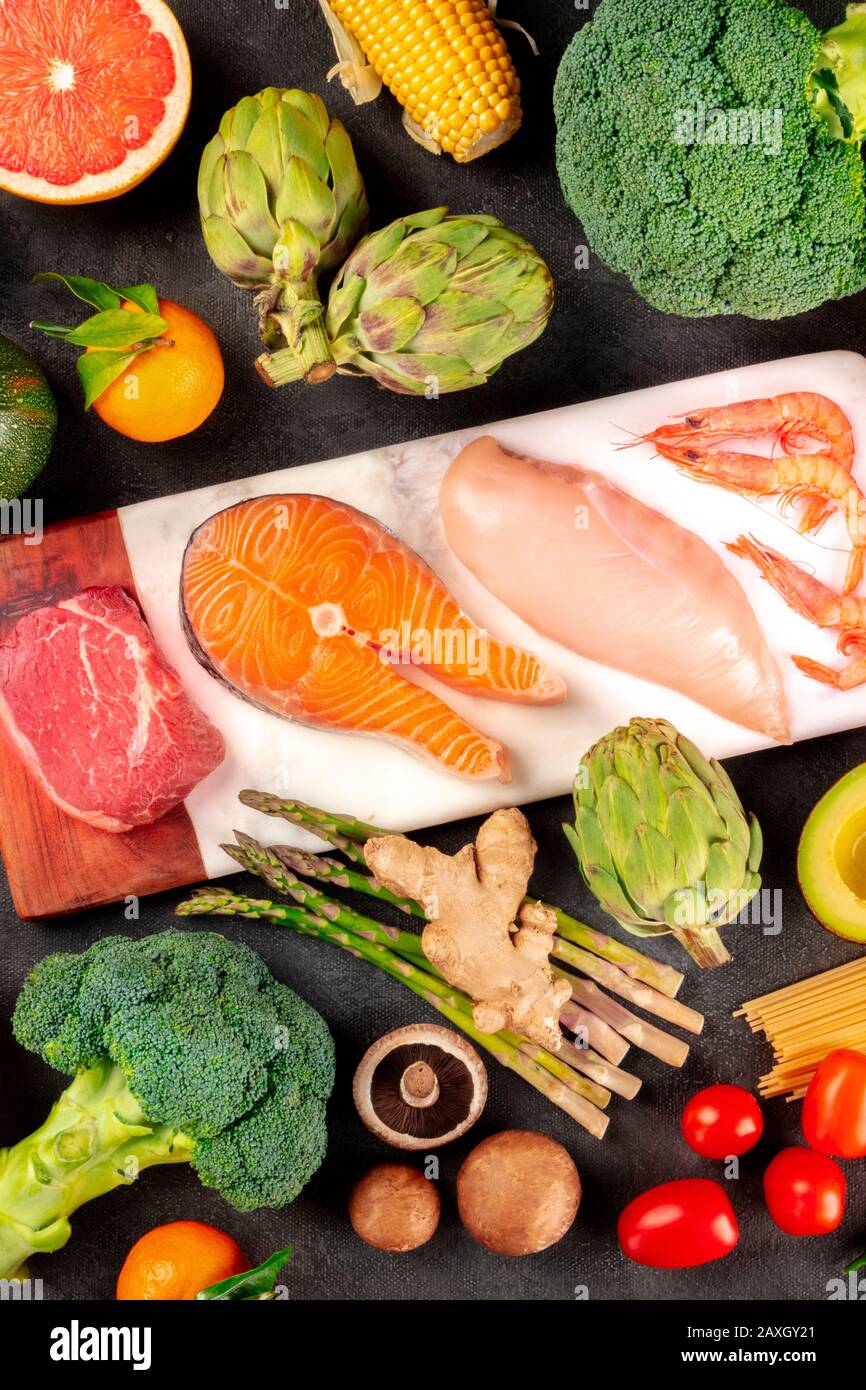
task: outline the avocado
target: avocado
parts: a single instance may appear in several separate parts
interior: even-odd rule
[[[866,943],[866,764],[861,764],[850,771],[829,789],[812,810],[803,829],[798,851],[798,876],[802,892],[812,912],[829,931],[848,940]]]

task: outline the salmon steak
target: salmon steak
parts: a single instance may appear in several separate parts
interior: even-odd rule
[[[472,623],[433,571],[387,528],[353,507],[316,495],[284,494],[246,500],[211,516],[192,533],[183,558],[180,613],[195,658],[236,694],[262,708],[307,725],[388,738],[444,770],[467,778],[510,780],[510,755],[500,742],[478,731],[439,697],[407,676],[414,666],[458,691],[504,701],[543,705],[562,701],[566,693],[564,683],[530,652],[497,641]]]
[[[715,713],[781,743],[791,742],[781,674],[743,589],[717,553],[697,535],[631,496],[602,476],[575,465],[560,465],[507,454],[491,436],[474,440],[452,461],[440,487],[439,506],[449,547],[485,587],[534,628],[579,655],[680,692]]]

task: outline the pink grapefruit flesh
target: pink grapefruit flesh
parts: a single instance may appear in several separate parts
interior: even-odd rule
[[[189,56],[179,24],[161,0],[0,0],[0,189],[38,201],[61,204],[93,202],[117,196],[143,180],[164,160],[180,136],[189,108],[191,81]]]

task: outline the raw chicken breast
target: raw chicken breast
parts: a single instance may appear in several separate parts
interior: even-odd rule
[[[488,590],[539,631],[580,655],[679,691],[723,717],[786,743],[790,741],[786,704],[780,674],[741,586],[706,542],[592,472],[508,455],[492,437],[478,438],[453,460],[442,482],[439,501],[446,537],[454,552]]]

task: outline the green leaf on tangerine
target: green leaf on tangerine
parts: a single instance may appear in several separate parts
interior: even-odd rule
[[[120,294],[103,282],[78,275],[66,275],[54,272],[42,272],[33,277],[35,282],[56,281],[65,285],[76,297],[98,310],[107,310],[120,308]]]
[[[197,1301],[236,1301],[271,1300],[277,1278],[283,1267],[292,1256],[292,1247],[286,1247],[273,1255],[256,1268],[228,1278],[199,1291],[196,1296]]]
[[[107,348],[121,348],[162,336],[166,331],[168,326],[165,320],[158,315],[128,310],[114,309],[96,314],[81,324],[67,335],[67,341],[77,345]]]
[[[135,304],[146,313],[159,316],[158,298],[156,290],[151,284],[144,283],[126,288],[120,289],[116,292],[122,299],[127,300]]]
[[[62,339],[66,339],[69,333],[73,331],[72,327],[40,321],[29,321],[30,328],[41,332],[50,337]]]
[[[85,409],[87,410],[98,397],[135,359],[138,353],[101,351],[79,355],[76,363],[78,374],[85,391]]]

